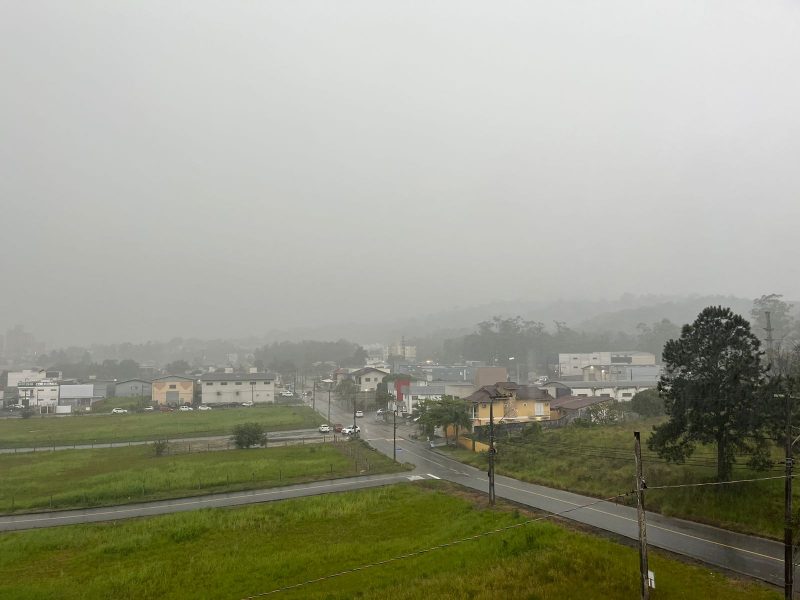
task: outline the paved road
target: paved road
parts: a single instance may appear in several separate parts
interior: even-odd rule
[[[114,448],[126,446],[134,446],[152,444],[154,440],[144,440],[130,441],[125,440],[103,443],[60,445],[13,448],[0,448],[0,454],[58,451],[80,449],[78,450],[107,448]],[[268,433],[268,444],[305,440],[317,440],[332,439],[331,435],[324,436],[316,429],[304,429],[300,430],[289,430],[272,432]],[[230,440],[232,435],[218,435],[214,436],[178,437],[169,439],[170,442],[183,443],[205,443]]]
[[[477,490],[487,491],[487,473],[456,461],[428,447],[427,443],[408,439],[412,428],[402,423],[398,428],[397,455],[399,461],[415,464],[414,470],[408,473],[351,478],[268,489],[113,507],[0,517],[0,530],[23,529],[155,515],[199,508],[232,506],[387,485],[403,481],[432,478],[448,480]],[[706,563],[780,585],[783,580],[783,547],[780,543],[699,524],[648,513],[648,540],[650,545],[693,558]],[[568,511],[565,518],[634,540],[638,539],[636,509],[596,499],[499,476],[495,479],[497,496],[534,508],[553,513]],[[378,422],[372,416],[358,420],[364,438],[374,447],[388,456],[393,456],[392,425]],[[333,407],[331,421],[346,423],[352,422],[352,414]]]

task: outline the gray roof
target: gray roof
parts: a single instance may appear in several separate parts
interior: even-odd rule
[[[205,373],[200,376],[200,380],[205,382],[209,381],[271,381],[276,380],[274,375],[261,372],[263,373]]]
[[[445,387],[442,385],[431,385],[427,386],[411,385],[402,393],[410,395],[438,395],[440,396],[445,394]]]
[[[653,388],[657,387],[657,380],[615,380],[613,381],[573,381],[555,382],[571,389],[582,389],[586,388],[590,389],[609,388],[636,387]]]

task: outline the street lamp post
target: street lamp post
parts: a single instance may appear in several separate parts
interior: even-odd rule
[[[331,398],[331,391],[333,380],[328,378],[321,381],[327,384],[328,398],[327,421],[330,426]]]
[[[514,362],[516,369],[516,379],[515,383],[520,384],[519,378],[520,376],[519,365],[519,361],[516,361],[514,356],[512,356],[507,359],[510,361],[514,361]]]

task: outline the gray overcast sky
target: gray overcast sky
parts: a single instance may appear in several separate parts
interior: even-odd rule
[[[0,7],[0,277],[0,328],[20,322],[51,343],[247,335],[285,326],[409,315],[496,300],[615,297],[622,293],[725,293],[752,297],[775,291],[800,300],[797,234],[800,216],[800,4],[794,1],[546,2],[403,1],[190,2],[4,1]]]

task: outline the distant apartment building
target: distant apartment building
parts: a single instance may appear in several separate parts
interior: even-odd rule
[[[401,342],[391,345],[389,349],[389,354],[393,356],[400,357],[405,360],[414,361],[417,359],[417,349],[415,345],[408,345],[401,341]]]
[[[200,376],[201,394],[201,403],[207,405],[240,404],[249,400],[255,404],[275,403],[275,376],[264,373],[207,373]]]
[[[650,365],[656,365],[655,355],[649,352],[631,351],[603,351],[601,352],[579,353],[559,353],[558,371],[561,378],[568,378],[583,379],[586,372],[591,377],[597,374],[597,380],[601,380],[606,374],[610,374],[612,367],[617,366]]]
[[[508,379],[508,370],[504,367],[498,367],[480,366],[474,368],[474,378],[473,382],[476,388],[480,388],[484,386],[493,385],[500,382],[506,382]]]

